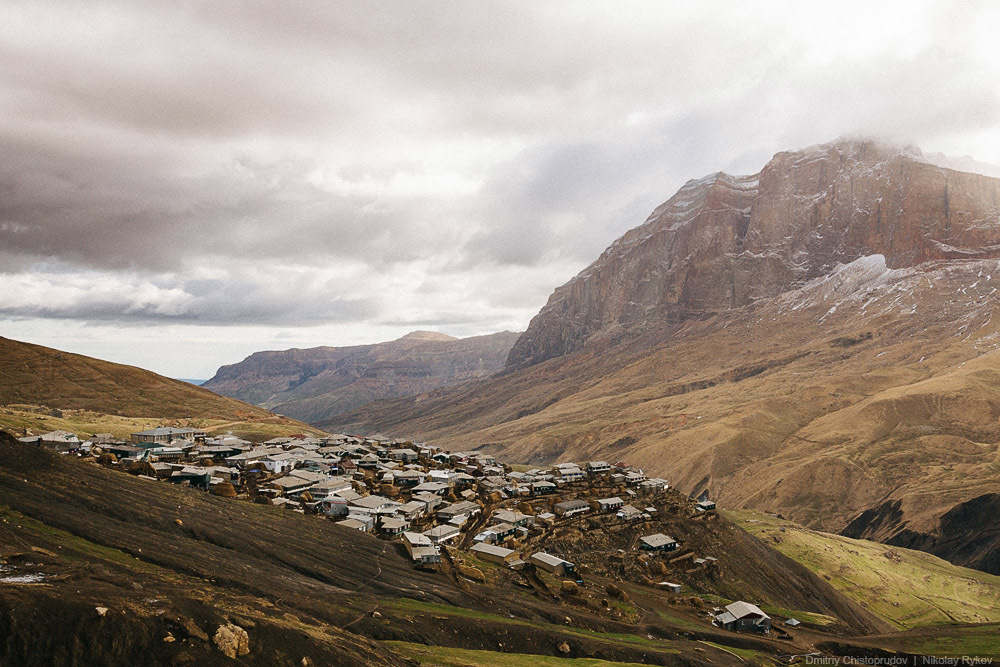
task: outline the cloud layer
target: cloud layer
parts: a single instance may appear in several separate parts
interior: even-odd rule
[[[812,3],[417,3],[298,2],[248,7],[237,3],[46,2],[5,2],[0,11],[0,335],[44,335],[46,342],[179,375],[205,374],[221,363],[217,343],[239,336],[241,349],[283,340],[276,332],[294,330],[296,344],[348,344],[430,327],[462,336],[524,326],[554,287],[566,281],[688,179],[714,171],[755,172],[773,153],[860,132],[1000,164],[1000,56],[995,45],[1000,9],[988,2],[849,3],[820,8]],[[183,364],[123,350],[151,326],[170,328],[190,342]],[[50,321],[101,328],[109,342],[51,335]]]

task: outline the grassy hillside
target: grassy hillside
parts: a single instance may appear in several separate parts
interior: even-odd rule
[[[234,399],[223,397],[186,382],[170,379],[145,370],[0,337],[0,404],[19,404],[40,405],[63,409],[84,409],[111,415],[153,415],[168,418],[200,418],[240,420],[270,416],[267,411]]]
[[[296,434],[320,434],[319,430],[297,421],[275,415],[255,417],[243,420],[232,420],[201,418],[191,419],[166,419],[155,417],[108,415],[88,410],[59,410],[59,416],[53,416],[51,409],[41,406],[15,404],[0,407],[0,427],[19,436],[27,431],[30,434],[41,434],[56,430],[63,430],[78,434],[82,438],[99,433],[109,433],[117,438],[127,439],[131,433],[160,426],[191,427],[204,430],[210,435],[232,433],[237,436],[254,441],[263,441],[275,437]]]
[[[850,598],[901,629],[960,623],[1000,623],[1000,577],[953,565],[930,554],[811,530],[767,514],[749,511],[726,511],[726,515],[738,525],[822,577]]]
[[[188,383],[163,377],[148,371],[0,337],[0,427],[19,435],[26,429],[35,434],[55,430],[66,430],[83,436],[95,433],[110,433],[123,438],[133,432],[160,425],[193,426],[213,433],[230,431],[241,436],[262,439],[295,433],[318,432],[315,428],[294,420],[277,416],[261,408],[219,395]]]

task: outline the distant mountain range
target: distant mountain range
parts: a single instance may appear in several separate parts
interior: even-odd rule
[[[758,174],[740,177],[719,173],[690,182],[552,296],[511,350],[505,372],[467,385],[369,405],[325,423],[325,427],[400,433],[463,449],[480,446],[518,462],[626,458],[693,494],[707,490],[725,506],[779,511],[809,526],[855,534],[922,548],[965,564],[1000,572],[1000,539],[995,508],[1000,506],[1000,311],[1000,179],[938,166],[942,158],[871,141],[843,140],[802,150],[778,153]]]
[[[434,332],[415,331],[395,341],[347,347],[326,347],[259,352],[236,364],[224,366],[202,386],[219,394],[240,399],[310,423],[326,421],[375,400],[410,395],[484,378],[503,369],[509,352],[520,334],[510,332],[460,339]]]

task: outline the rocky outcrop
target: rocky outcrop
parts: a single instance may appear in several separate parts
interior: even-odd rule
[[[932,260],[1000,257],[1000,179],[945,169],[923,160],[918,150],[893,148],[869,141],[843,140],[801,151],[777,153],[758,175],[736,177],[721,172],[686,184],[643,223],[613,243],[593,264],[555,292],[511,350],[506,366],[519,369],[594,344],[616,342],[641,333],[742,306],[791,290],[844,264],[869,255],[882,254],[890,268],[908,267]]]
[[[486,377],[500,371],[518,334],[510,332],[460,339],[438,333],[417,331],[391,342],[351,347],[324,347],[255,353],[240,363],[222,367],[203,387],[225,396],[236,397],[312,423],[317,423],[375,400],[415,394]]]
[[[233,659],[250,653],[248,633],[241,627],[230,623],[219,626],[213,638],[213,641],[221,652],[231,659]]]

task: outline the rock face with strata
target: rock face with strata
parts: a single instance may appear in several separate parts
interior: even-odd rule
[[[739,307],[791,290],[858,258],[880,253],[890,268],[913,266],[931,260],[1000,258],[1000,179],[941,168],[923,159],[918,149],[891,148],[871,141],[843,140],[799,151],[777,153],[758,174],[738,177],[720,173],[688,182],[641,225],[614,242],[593,264],[555,292],[511,350],[506,366],[518,369],[578,350],[588,344],[619,342],[636,334]]]
[[[378,399],[404,396],[450,386],[485,377],[502,370],[509,351],[519,334],[510,332],[459,339],[435,332],[416,331],[392,342],[348,347],[326,347],[259,352],[236,364],[221,367],[215,376],[202,386],[215,392],[270,408],[279,413],[315,423]]]

